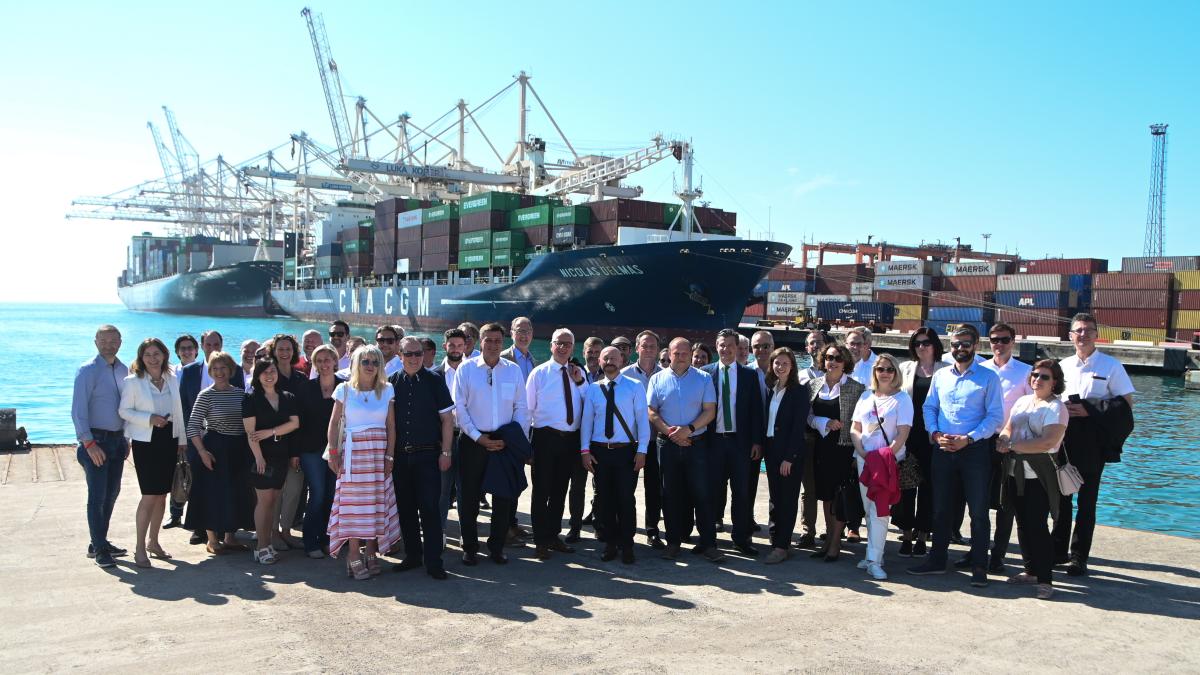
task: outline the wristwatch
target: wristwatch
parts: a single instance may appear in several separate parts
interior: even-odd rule
[[[693,434],[696,430],[693,424],[689,423],[687,426],[689,430],[690,430]]]
[[[448,457],[452,457],[452,453],[447,451],[446,451],[439,453],[443,456]]]
[[[967,439],[968,444],[974,443],[975,441],[970,432],[964,435]]]

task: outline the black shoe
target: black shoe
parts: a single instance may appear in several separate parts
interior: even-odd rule
[[[105,545],[105,551],[114,557],[119,557],[124,556],[128,554],[128,550],[115,546],[110,542]]]
[[[549,546],[550,550],[563,553],[574,553],[576,549],[563,542],[556,539]]]
[[[1054,560],[1054,565],[1059,566],[1068,565],[1072,560],[1069,556],[1065,555],[1061,556],[1057,556]]]
[[[751,530],[752,528],[752,532],[758,533],[763,531],[763,526],[757,523],[752,523]]]
[[[506,555],[501,551],[494,551],[490,553],[489,557],[493,563],[500,565],[505,565],[508,563],[508,559]]]
[[[477,553],[472,551],[468,551],[463,553],[462,558],[463,565],[475,567],[478,563],[478,557]]]
[[[434,579],[439,580],[446,580],[448,577],[446,571],[442,568],[433,569],[427,570],[428,575]]]
[[[921,557],[927,554],[927,545],[925,540],[921,539],[916,542],[913,546],[912,553],[913,557]]]
[[[692,536],[693,535],[689,534],[682,538],[682,543],[689,544],[693,543],[692,542]]]
[[[972,561],[969,556],[960,559],[954,563],[953,568],[963,570],[972,568]]]
[[[581,540],[580,532],[580,528],[571,528],[565,538],[565,542],[570,543],[575,543]]]
[[[716,532],[721,533],[725,532],[725,526],[723,520],[718,520],[716,526]]]
[[[913,557],[913,542],[907,540],[902,542],[901,546],[898,553],[899,557]]]
[[[549,547],[545,545],[537,545],[535,552],[535,558],[538,560],[548,560],[552,555]]]
[[[810,554],[810,557],[815,559],[822,558],[826,557],[827,553],[827,548],[820,548]]]
[[[757,557],[759,554],[759,550],[749,543],[743,543],[741,544],[735,544],[736,550],[745,555],[752,557]]]
[[[93,559],[97,557],[97,553],[94,546],[89,543],[86,554],[86,558]]]
[[[974,587],[986,587],[989,583],[986,569],[981,567],[975,567],[972,572],[972,577],[970,585]]]
[[[666,549],[662,556],[663,559],[670,560],[676,560],[679,558],[681,551],[681,547],[676,544],[668,544]]]
[[[407,571],[419,567],[424,563],[416,558],[405,558],[399,563],[394,565],[391,571],[397,573]]]
[[[582,525],[592,526],[594,523],[594,515],[590,512],[582,521]]]
[[[1003,574],[1005,566],[1002,559],[993,558],[988,566],[987,571],[994,574]]]
[[[180,519],[172,517],[168,521],[168,522],[162,525],[162,529],[170,529],[182,527],[182,523]]]
[[[923,563],[907,570],[908,574],[919,575],[939,575],[947,573],[945,563],[936,563],[933,561],[928,560]]]
[[[711,562],[716,563],[722,562],[726,560],[725,556],[721,551],[714,546],[703,551],[702,556]]]
[[[605,562],[612,561],[618,557],[618,549],[614,546],[607,546],[604,550],[600,557],[601,560]]]
[[[605,530],[601,528],[602,529],[594,529],[594,535],[597,541],[603,542],[607,542],[608,538]]]
[[[662,550],[666,548],[666,545],[657,533],[648,536],[648,542],[652,549],[658,550]]]
[[[1076,577],[1087,576],[1088,573],[1087,564],[1077,561],[1070,561],[1065,569],[1068,576]]]
[[[628,548],[623,550],[621,554],[621,560],[623,564],[630,565],[635,563],[635,556],[632,548]]]
[[[958,545],[963,546],[969,545],[969,539],[963,538],[960,533],[955,533],[951,535],[949,540],[950,544]]]
[[[801,535],[797,542],[797,547],[806,548],[815,546],[816,537],[810,532]]]
[[[191,545],[198,545],[207,543],[207,539],[206,535],[199,533],[193,533],[188,542]]]
[[[101,568],[110,568],[115,566],[115,560],[109,552],[106,551],[102,551],[95,555],[95,564]]]
[[[704,547],[698,544],[691,548],[691,553],[695,555],[699,555],[704,551]]]

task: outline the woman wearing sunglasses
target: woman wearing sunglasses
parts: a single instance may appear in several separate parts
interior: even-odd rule
[[[856,486],[857,476],[852,464],[853,446],[850,432],[855,405],[863,394],[865,387],[848,376],[846,367],[854,365],[851,355],[846,346],[830,343],[825,346],[820,355],[824,377],[809,381],[810,413],[808,423],[817,433],[817,439],[813,448],[816,491],[817,498],[822,501],[826,530],[826,542],[810,556],[834,563],[839,557],[841,536],[846,521],[860,515],[861,504]],[[840,499],[841,509],[835,509],[835,502]]]
[[[901,466],[901,501],[892,509],[893,521],[902,533],[899,553],[900,557],[921,557],[927,553],[926,541],[932,530],[932,498],[931,475],[932,448],[922,414],[922,406],[928,394],[933,375],[936,371],[949,366],[942,358],[944,350],[940,337],[931,327],[920,327],[910,337],[908,352],[912,359],[900,365],[900,388],[911,398],[914,409],[912,427],[906,446],[906,458],[904,462],[915,466]],[[917,472],[906,471],[915,467]]]
[[[1047,522],[1048,514],[1057,520],[1061,496],[1053,457],[1065,437],[1069,416],[1066,406],[1059,398],[1065,387],[1063,372],[1055,360],[1045,359],[1036,363],[1030,375],[1030,383],[1034,393],[1022,397],[1014,403],[1009,419],[998,439],[997,450],[1005,456],[1000,468],[1003,481],[1000,495],[1002,507],[1015,514],[1021,533],[1022,552],[1027,559],[1025,571],[1008,579],[1013,584],[1037,584],[1037,598],[1048,599],[1053,596],[1052,577],[1054,543]]]
[[[900,500],[899,476],[892,470],[877,472],[876,466],[892,465],[905,459],[905,446],[913,421],[913,404],[909,395],[900,390],[902,377],[897,359],[889,354],[879,354],[872,368],[872,390],[856,404],[853,420],[852,433],[858,471],[863,477],[859,485],[868,525],[867,551],[858,568],[865,569],[875,580],[886,580],[887,576],[883,569],[883,559],[891,506]],[[867,476],[881,476],[883,480],[871,480]]]
[[[334,404],[327,432],[329,465],[338,477],[329,521],[330,555],[336,558],[340,548],[348,543],[347,574],[360,581],[381,573],[378,551],[389,551],[399,538],[399,524],[392,475],[395,435],[392,386],[383,376],[383,354],[376,346],[364,345],[352,352],[350,380],[337,386],[334,392]],[[344,421],[344,433],[340,433]]]

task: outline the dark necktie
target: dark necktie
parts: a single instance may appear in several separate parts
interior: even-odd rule
[[[732,413],[730,405],[731,390],[729,376],[729,365],[723,365],[724,373],[722,380],[722,404],[724,429],[726,433],[732,431],[733,424]]]
[[[566,411],[566,421],[568,425],[572,425],[574,421],[573,408],[573,399],[569,377],[566,365],[561,368]]]
[[[615,432],[614,427],[614,420],[616,408],[614,391],[615,387],[615,382],[611,382],[607,388],[601,387],[606,397],[605,424],[605,437],[611,440]]]

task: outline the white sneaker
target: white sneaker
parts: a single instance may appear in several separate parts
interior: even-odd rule
[[[876,580],[885,580],[888,578],[881,565],[872,562],[868,567],[868,573]]]
[[[871,564],[872,564],[870,560],[864,558],[858,562],[857,567],[859,569],[864,570],[868,569]]]

